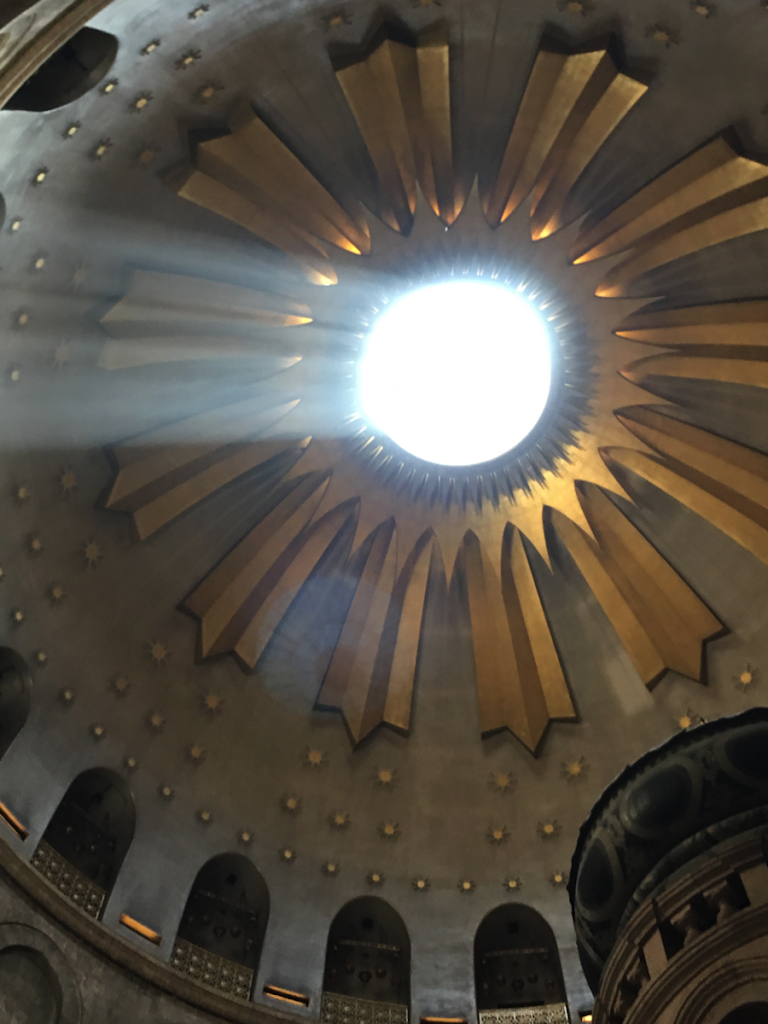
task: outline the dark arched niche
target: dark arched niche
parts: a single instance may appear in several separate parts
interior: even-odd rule
[[[0,758],[4,755],[26,722],[31,707],[31,680],[26,664],[18,653],[8,647],[0,647]]]
[[[213,858],[205,864],[196,877],[185,907],[171,960],[172,966],[199,977],[207,983],[248,999],[253,979],[257,973],[269,914],[269,892],[263,877],[250,860],[239,854],[226,853]],[[234,975],[220,961],[243,966],[251,975],[238,972]],[[195,949],[212,954],[207,958],[196,958]]]
[[[0,1020],[20,1024],[58,1024],[61,1013],[61,999],[56,980],[46,960],[38,951],[19,946],[0,950]]]
[[[402,918],[385,900],[367,895],[354,900],[345,905],[335,917],[330,929],[327,947],[323,992],[347,997],[408,1006],[410,1002],[410,943],[408,933]]]
[[[6,104],[7,109],[41,112],[58,108],[79,98],[99,83],[113,64],[118,48],[118,41],[113,35],[87,27],[82,29],[52,55],[17,91]]]
[[[132,795],[125,781],[118,774],[103,768],[94,768],[81,773],[68,788],[49,824],[32,862],[62,891],[94,916],[99,916],[113,887],[133,837],[135,826],[135,807]],[[61,869],[61,860],[75,868],[92,886],[83,885],[83,878],[69,877]]]
[[[768,1003],[762,1001],[746,1003],[732,1010],[721,1020],[720,1024],[768,1024]]]
[[[478,1011],[565,1003],[565,990],[557,946],[552,930],[543,917],[530,907],[518,904],[505,904],[491,911],[480,924],[475,937],[475,978]]]

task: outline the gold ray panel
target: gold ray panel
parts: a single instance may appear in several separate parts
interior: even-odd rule
[[[242,359],[256,354],[273,356],[273,369],[284,369],[295,363],[298,357],[285,351],[292,332],[283,333],[283,328],[295,328],[312,322],[309,306],[294,300],[225,283],[187,276],[139,270],[133,273],[128,293],[102,317],[100,321],[110,338],[101,351],[99,366],[105,369],[121,369],[165,362],[208,359]],[[269,345],[269,332],[273,332],[273,345]],[[259,329],[258,346],[253,334]]]
[[[369,227],[360,212],[355,218],[345,211],[294,154],[244,101],[238,104],[230,120],[230,134],[197,145],[194,169],[177,189],[179,195],[236,223],[295,258],[314,284],[336,284],[338,276],[328,258],[327,243],[357,255],[370,251]]]
[[[623,409],[618,414],[629,430],[664,457],[664,461],[625,449],[609,449],[608,460],[631,470],[667,492],[710,522],[768,564],[768,456],[745,447],[646,407]]]
[[[651,345],[670,348],[682,348],[704,346],[731,347],[768,347],[768,300],[748,300],[666,310],[640,310],[624,320],[616,330],[618,336]]]
[[[603,220],[589,228],[574,244],[571,255],[575,262],[581,263],[630,249],[629,257],[608,271],[595,290],[599,297],[623,296],[640,276],[675,260],[726,241],[768,228],[768,166],[762,162],[739,155],[725,139],[720,138],[685,159],[647,186]]]
[[[278,622],[332,540],[350,517],[356,514],[356,503],[346,503],[332,510],[310,529],[306,529],[318,507],[328,483],[329,474],[311,473],[304,477],[183,602],[183,608],[201,620],[199,651],[202,657],[231,651],[250,669],[254,668]]]
[[[297,457],[310,441],[290,442],[284,439],[248,441],[274,426],[298,404],[297,400],[264,410],[264,398],[247,400],[184,420],[148,434],[133,442],[113,449],[119,471],[106,504],[107,508],[131,513],[140,539],[144,540],[163,526],[234,480],[281,453],[294,450]]]
[[[380,217],[395,230],[409,235],[413,223],[418,183],[434,212],[449,226],[454,222],[463,204],[454,176],[451,117],[448,39],[445,26],[437,26],[419,36],[417,47],[386,38],[364,59],[337,67],[336,77],[352,112],[376,170],[380,193]]]
[[[394,520],[387,520],[375,530],[356,584],[354,597],[317,701],[318,707],[340,710],[354,745],[358,744],[380,725],[385,724],[407,734],[410,728],[413,691],[423,630],[424,614],[429,580],[434,578],[442,559],[436,540],[430,530],[421,537],[406,560],[399,577],[395,580],[396,556],[396,536]]]
[[[506,220],[533,189],[531,233],[534,240],[546,237],[562,226],[563,207],[570,189],[608,137],[647,90],[647,85],[619,72],[609,51],[603,48],[577,53],[565,53],[545,45],[540,49],[531,72],[496,179],[482,197],[489,226],[495,227]]]
[[[621,372],[624,377],[641,387],[653,391],[651,379],[655,377],[684,378],[754,386],[764,388],[768,387],[768,351],[756,348],[751,351],[741,350],[737,356],[704,354],[696,355],[685,353],[656,355],[644,358],[629,365]]]
[[[703,642],[723,631],[722,626],[679,575],[598,487],[583,484],[578,490],[588,519],[597,539],[597,544],[561,513],[553,512],[553,525],[609,619],[641,678],[648,687],[654,686],[668,669],[693,679],[701,680]]]
[[[540,671],[555,673],[547,678],[547,688],[555,705],[566,710],[564,717],[573,717],[573,707],[562,699],[567,692],[548,627],[530,634],[526,627],[537,619],[540,627],[543,614],[524,551],[511,542],[512,561],[506,568],[507,594],[503,593],[501,581],[488,555],[474,532],[467,531],[457,558],[457,567],[464,580],[471,627],[480,717],[480,731],[484,737],[507,727],[532,753],[538,748],[551,716]]]

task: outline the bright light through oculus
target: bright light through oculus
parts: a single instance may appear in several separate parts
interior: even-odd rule
[[[471,465],[495,459],[518,445],[537,424],[547,404],[552,378],[550,342],[544,321],[527,299],[505,286],[479,281],[451,281],[423,287],[405,295],[382,313],[372,329],[360,366],[359,380],[361,408],[373,427],[383,432],[404,449],[420,459],[444,465]]]

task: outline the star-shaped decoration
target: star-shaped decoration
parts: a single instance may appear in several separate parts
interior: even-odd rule
[[[43,254],[37,254],[33,260],[30,268],[34,271],[40,271],[44,269],[46,265],[47,259],[47,255]]]
[[[98,724],[92,724],[89,731],[94,739],[98,741],[102,740],[106,734],[106,730],[102,725]]]
[[[39,167],[33,176],[31,184],[34,186],[39,186],[45,181],[49,173],[49,168],[45,167]]]
[[[209,81],[202,85],[195,93],[193,98],[197,103],[205,104],[215,97],[216,94],[223,91],[225,87],[222,83]]]
[[[66,128],[62,134],[65,139],[73,137],[77,133],[81,126],[81,122],[76,121],[69,124]]]
[[[215,693],[209,692],[203,696],[202,701],[203,709],[211,715],[218,713],[222,710],[225,702],[223,698]]]
[[[43,552],[44,546],[41,538],[39,535],[35,534],[28,537],[27,544],[30,553],[37,556]]]
[[[512,791],[516,785],[516,777],[509,771],[495,771],[490,773],[489,784],[493,790],[503,793],[507,793]]]
[[[192,763],[197,766],[201,765],[206,760],[206,750],[198,743],[193,743],[187,750],[187,756]]]
[[[162,799],[168,801],[172,800],[175,794],[173,788],[169,785],[165,784],[161,784],[158,788],[158,792]]]
[[[366,880],[370,886],[378,887],[384,884],[385,877],[382,871],[372,870],[367,873]]]
[[[89,568],[95,568],[99,561],[102,559],[103,555],[98,544],[95,540],[88,540],[83,547],[83,555]]]
[[[280,805],[283,810],[288,813],[294,815],[298,814],[301,811],[302,799],[295,795],[284,795],[280,800]]]
[[[278,854],[281,860],[286,863],[293,863],[296,858],[296,852],[292,848],[284,847],[279,850]]]
[[[130,110],[133,112],[142,112],[153,99],[153,92],[145,92],[138,95],[130,105]]]
[[[23,221],[23,217],[15,217],[11,222],[10,227],[10,231],[15,234],[21,227]]]
[[[69,687],[65,687],[60,690],[59,695],[60,700],[65,707],[69,707],[75,702],[75,693],[73,689]]]
[[[390,821],[379,824],[377,830],[380,837],[387,840],[393,840],[399,837],[401,833],[399,824]]]
[[[679,716],[675,723],[678,730],[683,731],[693,728],[702,723],[702,718],[689,708],[683,714]]]
[[[489,826],[486,832],[486,836],[489,842],[494,845],[499,845],[506,842],[510,834],[506,826]]]
[[[213,822],[213,812],[209,809],[203,808],[196,811],[196,819],[202,824],[207,826]]]
[[[25,613],[19,608],[13,608],[10,614],[11,620],[14,626],[20,626],[24,622],[25,618]]]
[[[350,816],[348,812],[334,811],[329,815],[328,820],[330,827],[338,831],[342,831],[348,828],[351,822]]]
[[[177,70],[181,71],[185,70],[202,57],[202,52],[198,49],[193,49],[184,54],[174,63]]]
[[[76,289],[82,286],[85,282],[88,276],[86,267],[82,265],[78,265],[75,270],[72,277],[72,286]]]
[[[133,773],[137,770],[139,763],[137,759],[132,756],[126,756],[123,761],[124,767],[129,773]]]
[[[17,329],[24,329],[30,323],[30,313],[26,310],[19,310],[15,316],[14,324]]]
[[[651,38],[655,42],[669,48],[673,45],[678,45],[680,40],[678,34],[670,28],[660,23],[656,23],[647,27],[645,34],[647,38]]]
[[[114,78],[109,80],[108,80],[100,90],[103,95],[108,95],[112,93],[117,87],[119,83],[118,79]]]
[[[142,149],[139,153],[137,159],[138,163],[142,166],[148,166],[156,157],[158,150],[154,147],[149,146]]]
[[[517,892],[522,887],[522,883],[520,879],[515,877],[508,877],[502,883],[505,890],[509,892]]]
[[[327,876],[332,877],[338,875],[340,868],[339,863],[334,861],[325,861],[322,866],[323,873]]]
[[[325,752],[316,748],[308,747],[306,750],[304,757],[304,765],[314,768],[319,768],[327,764],[327,757]]]
[[[556,871],[549,876],[550,884],[556,888],[563,886],[567,883],[568,876],[566,872],[562,871]]]
[[[550,840],[559,836],[562,827],[556,819],[553,819],[542,823],[540,821],[537,826],[537,833],[544,839]]]
[[[126,696],[130,688],[130,681],[124,674],[118,674],[112,679],[111,684],[112,689],[118,697],[122,697]]]
[[[431,884],[429,879],[425,877],[417,877],[412,882],[413,889],[418,892],[425,892],[429,890]]]
[[[148,43],[141,49],[140,54],[146,56],[151,54],[156,51],[161,44],[161,39],[154,39]]]
[[[55,606],[61,603],[66,597],[66,592],[62,584],[53,581],[48,588],[48,593],[51,604]]]
[[[64,342],[59,342],[54,351],[53,363],[56,369],[62,369],[69,363],[70,357],[70,346]]]
[[[253,830],[244,828],[237,833],[237,840],[241,845],[248,846],[253,842]]]
[[[704,18],[708,19],[716,14],[717,10],[714,5],[703,0],[692,0],[690,7],[691,11]]]
[[[160,712],[153,712],[148,716],[147,723],[152,732],[158,733],[163,729],[166,719]]]
[[[458,888],[461,893],[465,894],[469,894],[475,891],[476,885],[474,881],[470,879],[461,879],[458,883]]]
[[[17,486],[15,493],[15,497],[18,503],[22,504],[26,502],[31,498],[32,494],[30,487],[26,484],[21,484]]]
[[[21,368],[17,366],[12,366],[8,372],[8,378],[11,384],[18,384],[21,379]]]
[[[156,665],[160,666],[165,664],[169,656],[169,651],[163,643],[156,639],[155,641],[149,642],[147,646],[149,655],[151,659]]]
[[[42,649],[40,649],[35,652],[34,657],[35,664],[40,668],[43,668],[47,666],[49,659],[47,653]]]
[[[338,11],[322,17],[322,21],[326,31],[343,27],[352,23],[352,19],[350,15],[342,11]]]
[[[568,13],[585,17],[593,10],[595,5],[589,0],[559,0],[558,5],[558,9]]]
[[[561,762],[561,774],[567,781],[572,782],[580,781],[589,773],[590,766],[582,755],[579,758]]]
[[[375,784],[383,788],[391,788],[397,780],[397,769],[393,768],[376,768],[372,775],[372,778]]]
[[[191,20],[197,20],[209,11],[209,4],[203,4],[198,6],[189,12],[188,17]]]
[[[745,692],[752,689],[756,684],[758,680],[758,670],[748,663],[734,678],[735,682],[735,688]]]
[[[74,491],[77,486],[77,479],[72,467],[65,467],[59,475],[58,482],[61,493],[65,496],[69,496]]]
[[[112,148],[113,144],[110,138],[104,138],[98,142],[91,152],[91,158],[98,161],[102,159],[108,152]]]

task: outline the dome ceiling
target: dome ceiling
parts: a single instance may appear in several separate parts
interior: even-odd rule
[[[743,709],[758,700],[761,610],[768,585],[764,380],[768,180],[759,152],[768,151],[765,97],[755,95],[768,29],[765,9],[603,4],[406,3],[384,12],[370,5],[148,5],[116,0],[89,24],[119,40],[117,55],[97,85],[76,101],[47,112],[4,110],[3,371],[3,588],[6,644],[21,652],[35,674],[28,725],[0,762],[0,796],[36,841],[76,772],[101,764],[126,774],[137,802],[137,832],[104,918],[115,927],[123,910],[169,938],[175,931],[190,883],[207,857],[233,847],[247,852],[267,879],[274,911],[261,968],[267,977],[298,939],[278,908],[311,891],[306,930],[321,935],[341,902],[378,884],[414,928],[466,931],[515,890],[549,916],[564,946],[572,946],[563,884],[579,821],[618,768],[689,721]],[[409,285],[470,275],[509,282],[542,311],[556,340],[556,385],[542,421],[525,443],[490,465],[458,471],[419,462],[369,425],[355,401],[355,366],[371,321]],[[284,984],[311,986],[321,964],[286,967]]]

